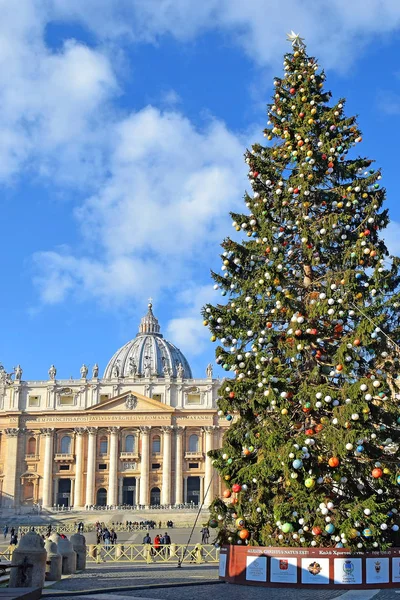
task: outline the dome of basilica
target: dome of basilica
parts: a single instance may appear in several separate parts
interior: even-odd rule
[[[181,376],[187,379],[192,378],[192,373],[188,362],[182,352],[170,342],[164,339],[157,319],[152,312],[151,302],[148,306],[148,312],[141,320],[138,333],[134,339],[128,342],[113,355],[104,372],[103,379],[109,379],[119,377],[131,377],[138,376],[147,377],[151,376],[164,377],[168,375],[172,377]]]

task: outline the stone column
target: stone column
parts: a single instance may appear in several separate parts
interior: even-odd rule
[[[108,430],[110,434],[109,467],[109,480],[108,493],[107,504],[114,506],[118,504],[118,489],[117,484],[118,462],[118,445],[119,427],[110,427]]]
[[[139,499],[140,501],[140,477],[136,477],[136,488],[135,503],[136,505],[140,504]]]
[[[123,476],[120,476],[118,479],[118,504],[121,505],[123,504]]]
[[[54,437],[53,439],[54,429],[50,428],[41,429],[41,433],[45,440],[44,459],[43,484],[42,495],[42,506],[45,508],[51,507],[53,503],[52,500],[53,465],[53,449]],[[53,502],[57,502],[55,498]]]
[[[184,502],[185,504],[188,500],[187,501],[188,496],[187,492],[188,482],[188,476],[184,476]]]
[[[95,476],[96,454],[97,427],[87,427],[88,435],[88,444],[87,463],[86,486],[86,490],[85,505],[91,505],[95,504],[94,494],[95,490]]]
[[[18,461],[18,438],[21,430],[17,428],[8,428],[4,430],[7,440],[5,458],[6,456],[5,465],[5,473],[2,491],[3,500],[2,507],[15,507],[17,503],[17,499],[16,497],[17,493]]]
[[[183,441],[184,427],[177,426],[175,429],[176,431],[176,437],[175,460],[175,504],[181,504],[184,502],[183,497]]]
[[[163,435],[163,460],[162,479],[161,502],[162,505],[171,505],[171,435],[173,430],[173,426],[162,427]]]
[[[82,500],[83,474],[83,437],[85,432],[84,428],[77,428],[73,431],[75,431],[76,440],[75,445],[75,453],[76,457],[75,468],[75,483],[73,499],[73,504],[74,508],[83,506]]]
[[[208,452],[213,449],[213,440],[214,426],[208,426],[203,428],[205,435],[205,451],[206,455],[205,462],[204,490],[204,506],[209,507],[213,499],[212,488],[211,484],[213,473],[212,459],[208,456]]]
[[[200,476],[200,503],[201,505],[204,501],[204,477],[202,476]]]
[[[140,428],[142,445],[141,452],[141,463],[140,486],[140,496],[139,505],[149,506],[149,469],[150,447],[150,434],[151,426],[141,426]]]

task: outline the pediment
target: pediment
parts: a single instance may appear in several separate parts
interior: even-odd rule
[[[87,409],[85,412],[96,412],[100,411],[111,412],[128,412],[153,413],[157,412],[166,413],[174,413],[174,408],[167,406],[156,400],[147,397],[139,393],[130,391],[127,391],[122,394]]]

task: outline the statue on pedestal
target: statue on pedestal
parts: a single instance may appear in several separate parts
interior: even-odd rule
[[[14,368],[14,372],[15,378],[16,381],[20,381],[22,377],[22,373],[23,373],[22,369],[20,365],[16,365],[18,366]]]
[[[183,363],[179,363],[177,369],[177,375],[179,378],[183,378],[184,374],[184,368],[182,364]]]
[[[98,378],[99,368],[97,363],[93,366],[92,373],[92,378],[94,379]]]
[[[211,363],[210,362],[207,366],[206,370],[206,374],[208,378],[212,378],[213,372],[213,367]]]
[[[88,367],[84,364],[83,364],[80,370],[81,378],[86,380],[88,372]]]
[[[57,372],[57,371],[54,365],[51,365],[51,366],[48,372],[49,378],[52,380],[54,380],[56,376]]]

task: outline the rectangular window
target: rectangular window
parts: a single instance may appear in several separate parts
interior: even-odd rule
[[[100,403],[107,401],[109,398],[109,394],[101,394],[100,397]]]
[[[157,394],[159,393],[152,395],[152,399],[153,399],[160,402],[162,401],[162,394]]]
[[[74,400],[72,395],[61,395],[60,398],[59,404],[63,406],[73,405],[74,404]]]
[[[197,469],[199,467],[199,463],[189,463],[189,469]]]
[[[40,395],[30,395],[28,399],[28,406],[31,407],[35,407],[40,406]]]
[[[68,471],[70,470],[70,466],[68,465],[60,465],[59,470],[62,471]]]
[[[188,394],[187,399],[187,403],[192,405],[195,404],[199,404],[201,403],[200,394]]]
[[[152,468],[153,470],[157,470],[160,469],[161,465],[160,463],[152,463]]]
[[[99,464],[98,466],[99,470],[106,470],[107,468],[107,464],[106,464],[102,463],[104,464]]]

